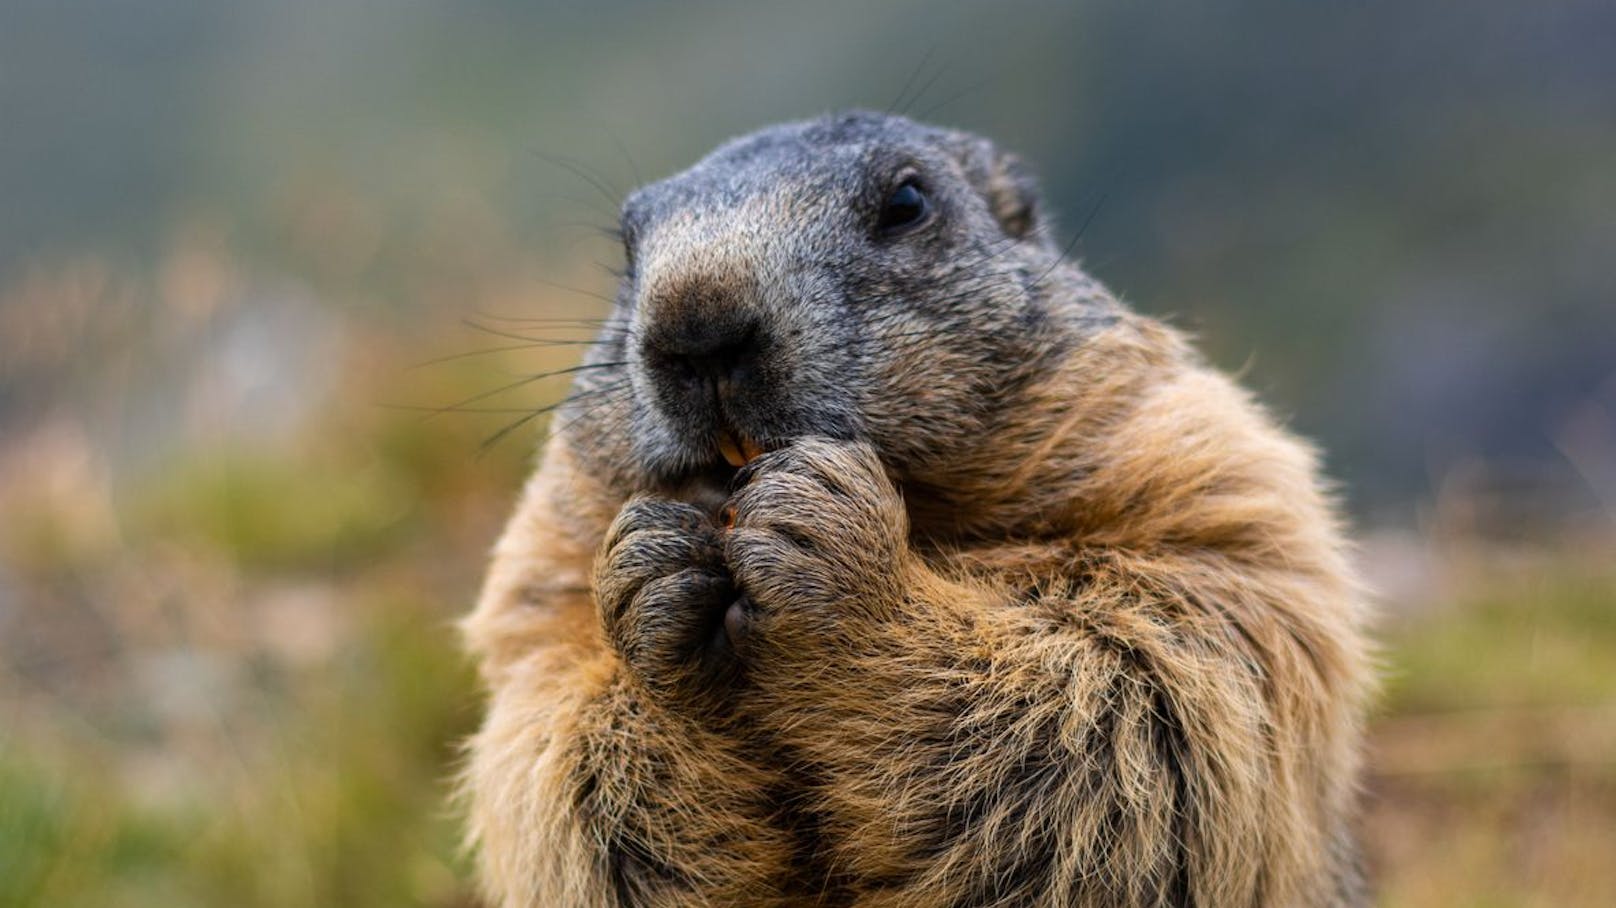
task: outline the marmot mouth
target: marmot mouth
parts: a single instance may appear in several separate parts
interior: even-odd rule
[[[765,447],[744,434],[733,430],[728,427],[720,427],[716,434],[716,444],[720,454],[729,466],[738,470],[765,452]]]
[[[756,441],[743,433],[722,425],[713,435],[714,457],[704,464],[663,480],[661,492],[671,498],[695,504],[717,519],[732,490],[733,481],[741,468],[766,452],[782,445]]]

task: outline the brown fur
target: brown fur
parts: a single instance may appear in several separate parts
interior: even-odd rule
[[[893,477],[867,442],[802,438],[751,465],[728,533],[690,506],[616,490],[558,433],[497,548],[485,593],[464,627],[491,694],[486,724],[469,746],[470,819],[488,895],[499,905],[839,905],[1346,906],[1364,901],[1351,834],[1361,711],[1369,680],[1361,601],[1312,452],[1280,429],[1233,383],[1201,363],[1174,331],[1118,308],[1120,314],[1021,390],[1020,404],[985,426],[973,448]],[[645,596],[724,583],[727,576],[752,602],[733,650],[682,662],[654,650],[663,623],[697,616],[646,610]],[[907,393],[922,410],[935,376],[919,376]],[[1075,270],[1064,293],[1103,294]]]

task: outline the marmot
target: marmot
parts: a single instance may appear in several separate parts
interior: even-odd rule
[[[621,212],[627,262],[614,307],[500,543],[480,603],[463,625],[491,695],[485,724],[468,746],[469,822],[487,895],[500,906],[1351,906],[1366,901],[1353,834],[1362,715],[1371,674],[1361,596],[1315,456],[1166,326],[1133,312],[1062,255],[1025,167],[984,139],[894,116],[857,111],[769,128],[725,144],[688,171],[631,193]]]

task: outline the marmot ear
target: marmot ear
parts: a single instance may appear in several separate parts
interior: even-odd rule
[[[1047,244],[1047,238],[1036,236],[1042,228],[1043,214],[1038,184],[1030,169],[1015,155],[998,149],[988,141],[972,136],[961,136],[964,141],[961,156],[967,177],[983,195],[993,215],[1008,236],[1018,239],[1032,239]]]

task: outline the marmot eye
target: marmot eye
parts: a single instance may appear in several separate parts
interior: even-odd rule
[[[930,201],[914,180],[910,179],[898,186],[887,198],[881,211],[877,225],[878,232],[888,235],[902,232],[919,224],[926,219],[932,209]]]

